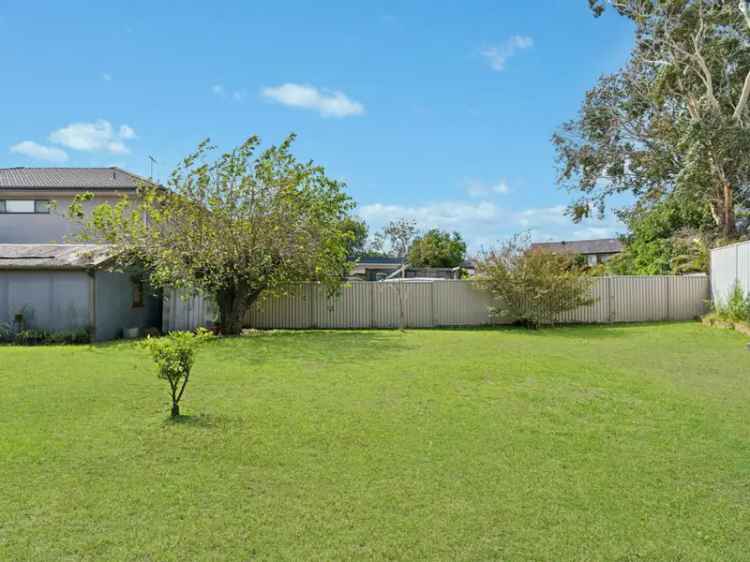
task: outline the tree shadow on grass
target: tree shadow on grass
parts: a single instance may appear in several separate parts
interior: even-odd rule
[[[448,332],[453,331],[460,333],[472,332],[527,336],[536,338],[553,337],[567,337],[577,339],[588,339],[601,338],[622,337],[626,335],[621,328],[630,325],[624,324],[560,324],[536,328],[531,328],[527,326],[518,324],[499,324],[497,325],[448,327],[435,328],[436,330]]]
[[[162,426],[169,427],[186,427],[206,429],[220,429],[244,424],[244,419],[237,417],[209,414],[182,414],[176,417],[166,417]]]
[[[247,360],[257,365],[277,360],[281,357],[315,358],[321,361],[352,361],[365,358],[377,358],[382,359],[392,355],[405,353],[418,347],[418,342],[408,341],[408,330],[405,334],[397,330],[319,330],[290,330],[254,331],[243,336],[225,337],[215,341],[210,350],[216,360]]]

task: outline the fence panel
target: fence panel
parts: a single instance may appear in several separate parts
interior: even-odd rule
[[[669,299],[669,311],[671,319],[690,319],[703,315],[708,311],[710,304],[709,278],[705,276],[699,275],[694,276],[675,277],[670,278]]]
[[[250,326],[262,329],[303,329],[315,327],[313,320],[314,299],[318,290],[318,286],[314,284],[304,284],[291,294],[283,296],[263,298],[252,306],[246,318],[246,323]]]
[[[307,283],[291,296],[264,298],[253,306],[246,317],[246,324],[251,327],[265,329],[348,328],[395,328],[399,326],[400,307],[399,293],[403,299],[406,327],[417,328],[444,326],[476,326],[502,322],[490,317],[491,296],[471,281],[440,280],[426,283],[374,282],[354,282],[342,288],[340,294],[328,299],[322,286]],[[709,280],[707,276],[607,277],[594,279],[592,290],[595,303],[559,315],[558,323],[594,323],[687,320],[703,313],[709,294]],[[164,330],[191,329],[204,324],[216,316],[209,300],[199,297],[183,300],[176,291],[170,291],[165,303]]]
[[[164,291],[165,296],[162,311],[162,330],[165,332],[187,330],[192,330],[200,326],[208,326],[215,318],[215,308],[211,300],[201,295],[196,295],[184,289],[170,289]]]
[[[328,299],[324,288],[318,287],[318,291],[315,297],[314,316],[314,323],[317,328],[368,328],[372,326],[372,307],[370,293],[375,283],[358,282],[342,288],[339,294]]]
[[[747,255],[750,250],[750,243],[746,242],[718,248],[711,250],[711,291],[714,302],[725,302],[735,284],[739,283],[745,292],[750,288],[750,276],[746,265]],[[742,268],[738,267],[742,260]]]
[[[593,281],[591,294],[595,301],[591,305],[579,307],[575,309],[561,314],[557,320],[560,323],[603,323],[611,321],[610,314],[612,296],[611,291],[611,278],[598,278]]]
[[[611,321],[618,322],[658,321],[670,319],[669,308],[669,276],[655,276],[651,277],[611,277],[613,296],[611,301],[614,305],[614,310]]]
[[[473,283],[469,282],[455,280],[457,281],[442,281],[433,283],[433,297],[434,325],[439,326],[473,326],[491,324],[497,322],[489,315],[489,309],[492,304],[492,300],[490,294]]]

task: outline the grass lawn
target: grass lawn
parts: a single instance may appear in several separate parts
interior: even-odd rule
[[[157,379],[145,352],[130,344],[34,348],[0,347],[0,560],[202,561],[207,560],[750,560],[750,354],[744,349],[745,336],[686,323],[605,327],[571,327],[532,332],[511,329],[271,333],[214,342],[201,351],[181,409],[186,416],[178,423],[169,422],[167,384]]]

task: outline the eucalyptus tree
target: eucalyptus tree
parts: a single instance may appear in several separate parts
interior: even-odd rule
[[[731,238],[736,236],[736,206],[746,204],[750,183],[750,121],[748,102],[750,91],[750,3],[721,0],[587,0],[597,17],[608,8],[631,20],[635,28],[635,44],[625,66],[613,74],[603,76],[587,94],[577,118],[564,124],[553,137],[560,165],[559,183],[581,196],[570,208],[573,218],[579,220],[593,213],[603,214],[608,198],[619,193],[631,193],[643,207],[673,197],[696,197],[707,205],[720,236]]]
[[[115,204],[101,204],[85,215],[81,203],[92,194],[81,194],[70,210],[70,215],[82,223],[82,237],[111,244],[119,267],[141,267],[151,286],[185,288],[213,296],[218,306],[221,328],[228,334],[238,334],[248,308],[264,293],[289,293],[303,281],[319,281],[333,293],[342,281],[353,236],[348,214],[353,205],[341,183],[327,177],[323,168],[310,162],[298,162],[290,151],[295,135],[291,135],[279,145],[259,151],[260,140],[253,135],[235,149],[209,161],[213,148],[206,140],[175,169],[165,188],[149,184],[140,185],[136,200],[123,199]]]

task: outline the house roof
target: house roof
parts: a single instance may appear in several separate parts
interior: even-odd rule
[[[622,242],[618,239],[597,239],[593,240],[567,241],[556,242],[536,243],[531,245],[531,249],[538,249],[555,253],[586,254],[610,254],[622,252],[624,247]]]
[[[47,270],[51,269],[72,270],[87,269],[102,266],[112,258],[112,248],[106,245],[88,244],[0,244],[0,270]]]
[[[111,190],[134,191],[140,183],[150,181],[139,176],[116,167],[92,168],[35,168],[18,167],[14,168],[0,168],[0,190],[82,190]]]
[[[387,265],[400,266],[403,262],[402,258],[385,256],[372,256],[366,255],[364,256],[360,256],[357,260],[359,266],[366,265]]]

